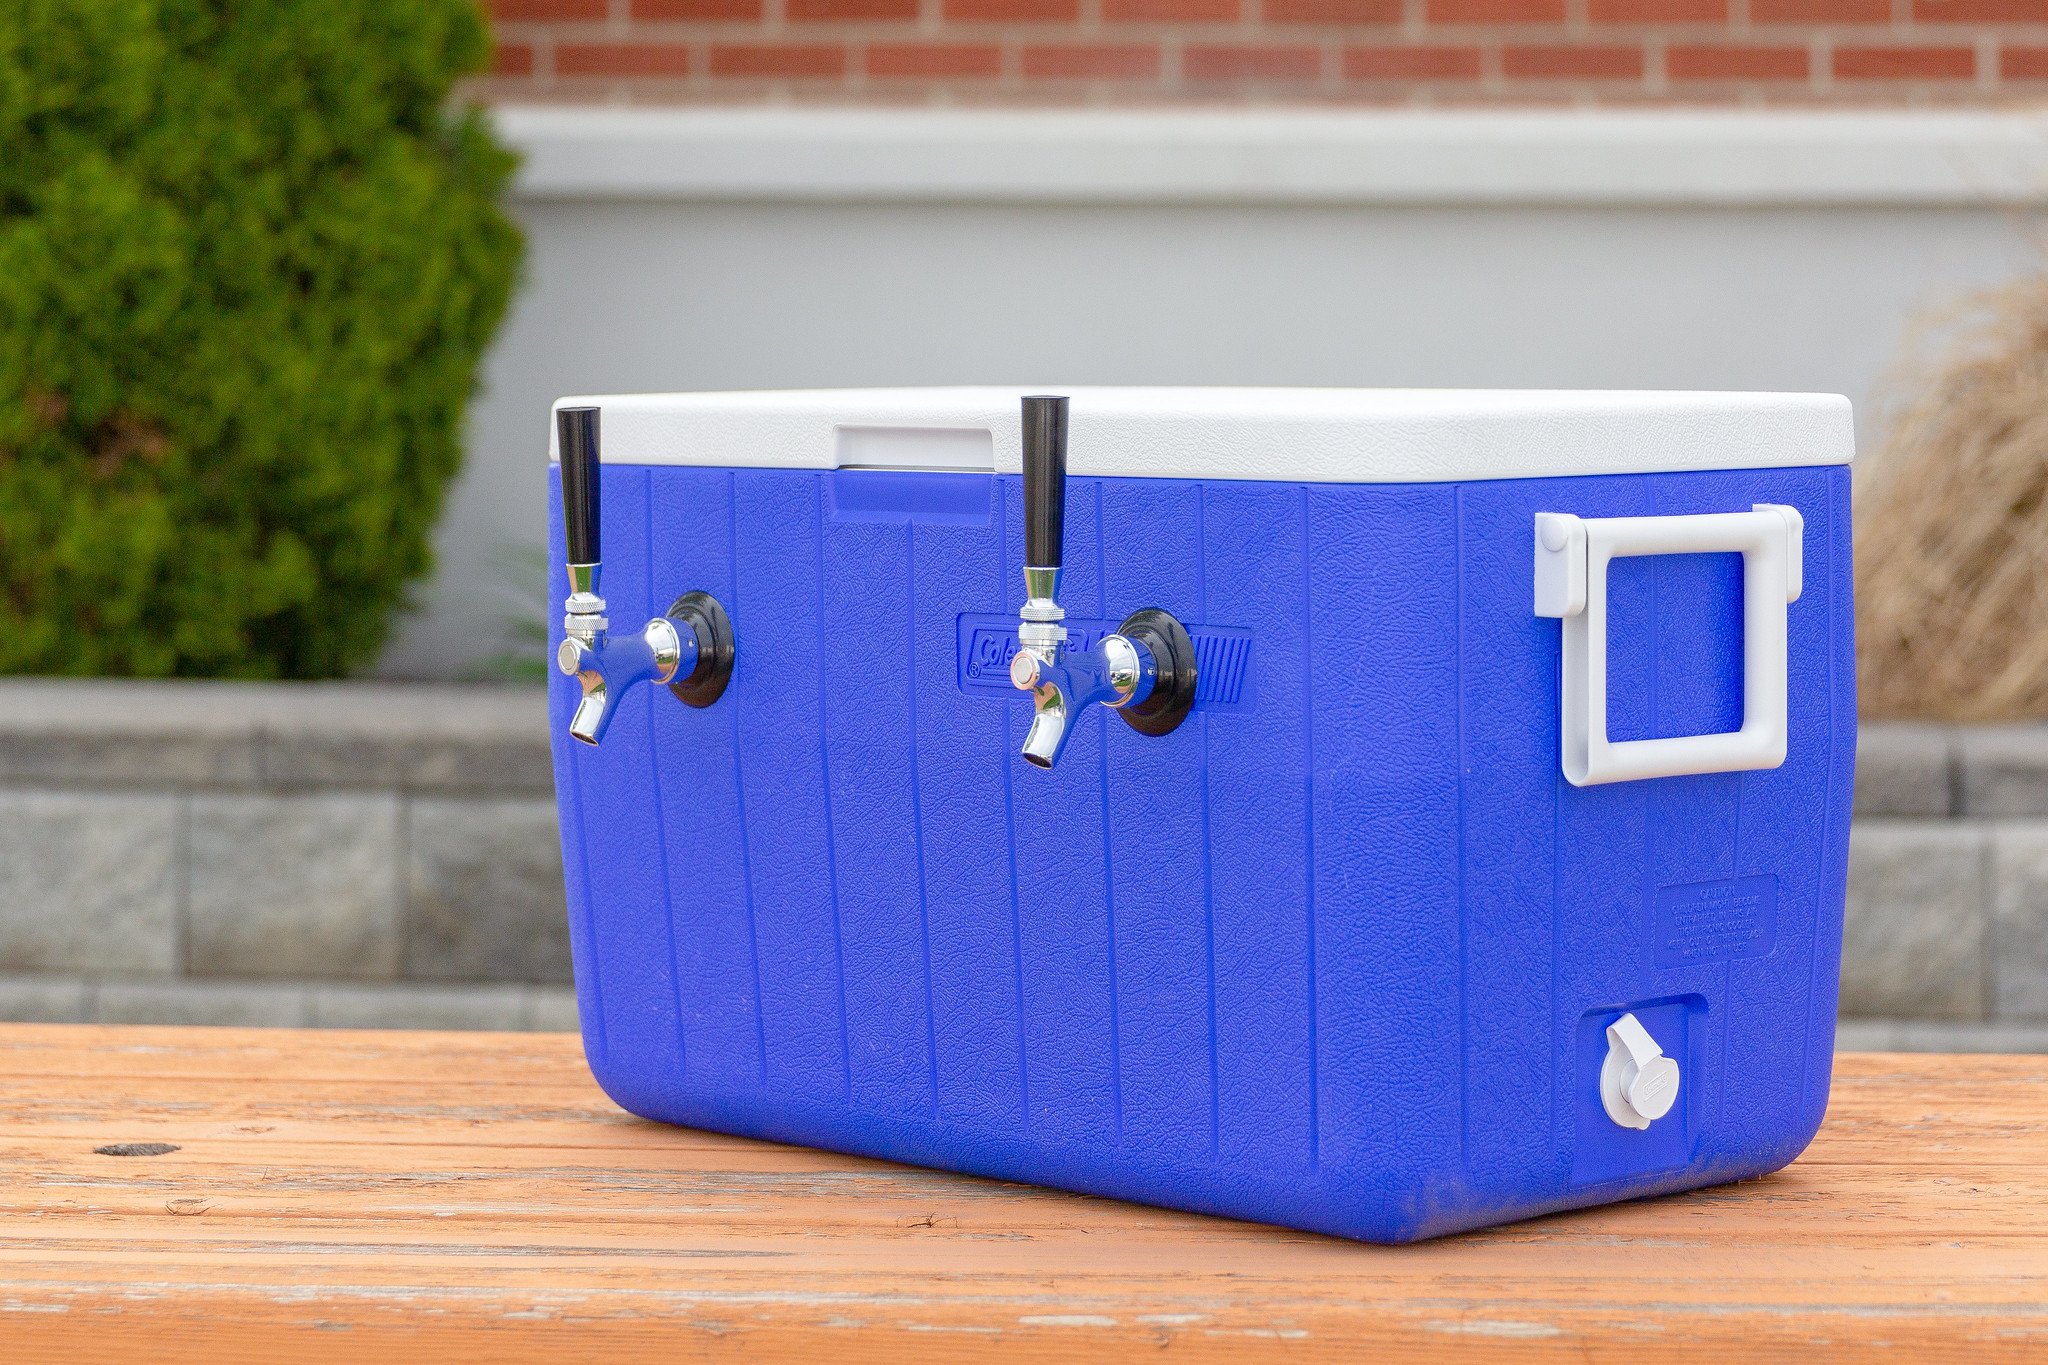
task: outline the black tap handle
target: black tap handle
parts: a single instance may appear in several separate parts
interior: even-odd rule
[[[600,536],[599,409],[595,407],[561,408],[556,412],[568,564],[580,565],[601,563]]]
[[[1060,568],[1062,563],[1062,550],[1068,422],[1068,398],[1041,395],[1022,398],[1023,473],[1026,539],[1025,566],[1031,568]]]

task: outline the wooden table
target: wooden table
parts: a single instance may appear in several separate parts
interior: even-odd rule
[[[1231,1359],[1354,1360],[1425,1348],[1446,1358],[1747,1362],[1823,1346],[1844,1357],[2048,1359],[2048,1057],[1844,1056],[1829,1124],[1809,1154],[1786,1173],[1746,1185],[1549,1219],[1413,1247],[1383,1248],[671,1128],[631,1119],[602,1098],[569,1036],[4,1026],[0,1038],[0,1360],[309,1361],[380,1356],[396,1365],[472,1359],[625,1360],[659,1345],[666,1360],[799,1357],[810,1361]],[[114,1144],[175,1144],[162,1155],[99,1155]]]

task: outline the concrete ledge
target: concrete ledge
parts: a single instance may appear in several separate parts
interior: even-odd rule
[[[1877,1051],[1967,1053],[2048,1053],[2048,1023],[1952,1023],[1939,1021],[1845,1018],[1838,1023],[1836,1046],[1838,1051]]]
[[[552,775],[546,726],[546,697],[542,688],[370,683],[282,684],[104,679],[0,679],[0,785],[202,789],[385,789],[401,791],[551,795]]]
[[[1934,818],[1950,817],[1963,809],[1960,794],[1960,748],[1956,733],[1948,727],[1904,723],[1874,724],[1867,722],[1860,726],[1853,806],[1858,815]]]
[[[2035,114],[1952,111],[1645,111],[1025,110],[505,106],[493,113],[500,131],[527,157],[515,191],[528,200],[618,199],[710,201],[1167,204],[1777,206],[2032,205],[2048,199],[2048,120]]]
[[[1911,723],[1865,723],[1860,730],[1854,809],[1859,816],[1942,818],[2028,819],[2048,816],[2048,724],[1948,726]]]
[[[101,977],[72,974],[0,974],[0,1021],[146,1023],[268,1027],[320,1027],[575,1031],[578,1027],[576,1000],[571,988],[524,985],[427,986],[404,984],[369,986],[310,980],[294,982]]]

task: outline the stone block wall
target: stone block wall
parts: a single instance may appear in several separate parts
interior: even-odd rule
[[[543,700],[538,689],[359,684],[268,686],[226,683],[22,680],[0,684],[0,1018],[242,1024],[570,1029],[576,1027]]]
[[[386,684],[296,685],[0,680],[0,1019],[513,1029],[576,1027],[544,704],[539,689]],[[2048,1050],[2048,728],[1869,725],[1859,755],[1842,989],[1844,1046]]]
[[[2048,1050],[2048,727],[1865,725],[1859,749],[1855,822],[1852,829],[1841,1005],[1843,1017],[1887,1022],[1848,1029],[1849,1038],[1874,1042],[1926,1040],[1942,1045]]]

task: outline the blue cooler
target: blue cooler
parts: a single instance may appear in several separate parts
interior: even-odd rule
[[[1390,1243],[1764,1174],[1789,1163],[1813,1137],[1828,1101],[1856,725],[1852,650],[1849,404],[1838,396],[1705,393],[963,388],[649,395],[566,400],[556,408],[553,576],[559,598],[554,756],[582,1032],[596,1079],[624,1109],[658,1120]]]

